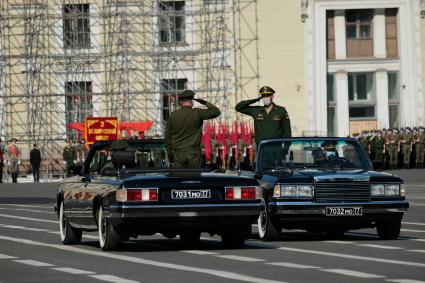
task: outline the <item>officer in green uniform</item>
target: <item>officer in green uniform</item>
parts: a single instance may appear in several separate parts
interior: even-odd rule
[[[417,139],[415,140],[416,148],[416,167],[419,168],[424,168],[424,164],[425,144],[425,129],[424,127],[420,127],[417,135]]]
[[[391,128],[387,130],[387,133],[385,137],[385,148],[388,152],[389,156],[389,161],[390,169],[395,169],[397,168],[398,160],[398,151],[399,143],[398,136],[397,136],[393,134],[393,130]]]
[[[63,150],[63,160],[66,166],[66,177],[70,177],[71,175],[74,164],[75,161],[76,163],[76,151],[74,146],[73,145],[72,140],[68,140],[67,144]]]
[[[18,173],[18,168],[21,162],[20,160],[21,156],[21,152],[20,148],[16,145],[17,140],[16,138],[12,138],[11,140],[11,144],[8,146],[7,151],[7,156],[9,167],[9,171],[12,177],[12,181],[13,183],[17,183]]]
[[[255,141],[257,145],[263,140],[267,139],[287,137],[291,137],[291,127],[289,115],[285,108],[274,104],[273,101],[275,91],[271,87],[265,86],[260,88],[259,93],[261,96],[258,98],[239,102],[235,108],[238,112],[249,115],[254,118]],[[250,106],[253,104],[261,100],[262,100],[264,106]]]
[[[170,161],[174,163],[174,167],[179,168],[201,168],[201,151],[202,129],[204,120],[212,119],[218,117],[221,113],[217,107],[207,101],[200,99],[194,99],[195,93],[190,90],[184,90],[179,96],[179,100],[181,108],[172,113],[167,121],[165,131],[165,144]],[[205,105],[208,109],[193,108],[193,100],[194,100],[201,104]]]
[[[370,147],[373,158],[373,165],[374,169],[379,168],[379,169],[383,169],[384,155],[384,144],[385,142],[380,131],[376,131],[371,138],[369,142]]]
[[[410,159],[412,151],[413,134],[412,133],[411,129],[407,127],[403,133],[402,132],[400,142],[403,155],[403,158],[404,168],[409,169],[410,167]]]

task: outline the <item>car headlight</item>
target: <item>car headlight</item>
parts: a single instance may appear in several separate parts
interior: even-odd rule
[[[400,195],[400,185],[396,184],[393,184],[389,185],[385,185],[385,195],[388,196],[396,196]]]
[[[385,186],[382,184],[373,184],[375,185],[371,185],[371,196],[384,196],[385,194]]]
[[[371,196],[404,196],[405,194],[405,189],[403,184],[399,185],[400,184],[374,184],[372,185],[371,186]]]
[[[281,185],[280,190],[281,188],[281,193],[279,194],[283,197],[305,197],[309,198],[313,197],[313,186],[309,185]],[[276,193],[276,189],[275,187],[275,191]],[[276,195],[276,194],[277,193],[273,194]]]
[[[302,197],[313,197],[313,187],[308,185],[303,185],[301,186],[297,186],[297,196]]]
[[[296,197],[297,195],[297,186],[293,185],[285,185],[281,186],[281,195],[284,197]]]

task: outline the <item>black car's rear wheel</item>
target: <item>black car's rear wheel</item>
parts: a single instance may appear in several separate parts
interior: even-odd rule
[[[227,227],[221,234],[222,242],[224,247],[227,248],[241,248],[245,245],[245,241],[251,233],[251,224],[245,224],[247,225],[243,225]]]
[[[82,230],[77,228],[72,227],[64,214],[64,205],[63,200],[60,205],[59,218],[60,233],[61,241],[66,245],[77,244],[81,242],[82,234]]]
[[[186,231],[188,232],[181,233],[180,236],[180,241],[183,246],[188,247],[193,247],[197,245],[200,239],[200,237],[201,233],[198,231]]]
[[[332,239],[339,239],[343,238],[346,231],[347,230],[341,229],[332,229],[327,231],[326,232],[327,236]]]
[[[108,251],[117,249],[119,245],[122,241],[122,239],[108,219],[106,219],[104,215],[102,205],[97,212],[98,218],[98,226],[99,244],[103,251]]]
[[[267,209],[266,206],[262,212],[261,210],[261,212],[258,219],[258,231],[260,238],[264,241],[271,241],[275,240],[279,238],[281,234],[281,227],[276,226],[276,225],[271,222],[269,214],[267,213]]]
[[[398,220],[388,220],[380,221],[378,222],[376,227],[379,238],[383,240],[394,240],[398,238],[400,234],[401,222],[401,220],[396,219]]]

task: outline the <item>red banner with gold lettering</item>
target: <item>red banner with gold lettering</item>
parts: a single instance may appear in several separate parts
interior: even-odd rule
[[[119,137],[119,121],[117,117],[87,117],[85,121],[85,139],[87,144],[92,144],[97,141],[113,140],[117,140]]]

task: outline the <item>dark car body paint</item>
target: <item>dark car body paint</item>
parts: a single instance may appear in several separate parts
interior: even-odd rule
[[[131,175],[121,175],[120,177],[94,176],[89,175],[89,166],[96,149],[108,146],[112,142],[100,142],[93,145],[87,155],[81,175],[66,179],[59,184],[57,195],[58,208],[60,201],[64,200],[64,212],[70,224],[75,227],[90,231],[97,229],[97,221],[95,216],[97,208],[102,205],[106,216],[117,229],[128,235],[148,234],[185,231],[185,229],[195,229],[206,232],[218,233],[228,225],[247,225],[256,220],[263,205],[262,200],[234,201],[224,201],[225,186],[258,186],[258,181],[252,177],[206,172],[199,170],[188,171],[170,170],[161,170]],[[116,189],[124,188],[146,188],[153,187],[158,188],[159,201],[145,202],[117,202],[115,197]],[[180,200],[172,200],[169,194],[170,190],[179,188],[190,189],[210,188],[212,199]],[[125,140],[129,144],[147,144],[152,143],[163,144],[163,140]]]
[[[318,179],[325,180],[330,182],[355,183],[361,180],[369,184],[402,184],[403,180],[398,176],[387,173],[372,171],[371,165],[364,150],[357,144],[361,158],[365,160],[368,166],[364,170],[340,171],[312,171],[308,172],[298,171],[283,171],[259,173],[254,173],[254,176],[259,180],[261,185],[264,189],[263,191],[268,213],[272,222],[277,225],[287,229],[303,229],[311,231],[325,231],[340,227],[346,230],[374,227],[377,221],[395,219],[401,219],[404,212],[408,210],[409,205],[404,196],[394,197],[370,197],[370,201],[364,202],[344,202],[318,203],[316,200],[316,194],[312,199],[300,198],[287,198],[281,197],[277,198],[273,196],[273,187],[277,184],[302,184],[316,186]],[[362,207],[363,212],[363,216],[328,216],[323,212],[327,207]],[[357,143],[356,139],[344,138],[308,137],[304,138],[282,139],[265,140],[259,144],[259,155],[263,144],[269,141],[300,140],[336,140],[351,141]]]

